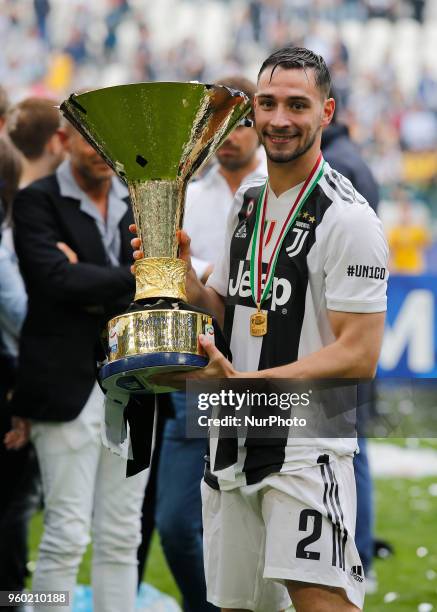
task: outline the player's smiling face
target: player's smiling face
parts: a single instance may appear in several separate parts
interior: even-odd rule
[[[267,156],[271,161],[278,163],[286,163],[297,159],[313,147],[319,147],[322,128],[328,125],[331,120],[334,109],[334,103],[332,99],[326,100],[315,82],[315,76],[313,68],[301,69],[291,69],[283,68],[279,65],[272,71],[273,66],[269,66],[261,73],[258,85],[258,91],[255,97],[254,110],[256,128],[261,141],[265,148]]]

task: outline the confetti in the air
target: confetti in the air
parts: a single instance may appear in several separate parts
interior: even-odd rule
[[[384,595],[384,603],[390,603],[394,601],[399,597],[398,593],[394,592],[389,592]]]

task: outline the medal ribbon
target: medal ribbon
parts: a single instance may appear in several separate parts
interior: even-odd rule
[[[321,152],[316,162],[290,209],[281,229],[270,259],[268,263],[265,282],[263,291],[262,288],[262,257],[264,237],[265,220],[269,190],[268,180],[266,181],[257,203],[256,219],[251,253],[250,266],[250,281],[252,296],[259,310],[262,303],[266,298],[270,290],[280,250],[283,242],[287,234],[293,225],[302,207],[312,192],[323,175],[324,160]]]

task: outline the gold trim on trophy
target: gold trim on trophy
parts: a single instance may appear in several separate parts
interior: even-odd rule
[[[187,268],[186,262],[178,258],[164,257],[148,257],[136,261],[134,267],[135,271],[136,285],[135,301],[150,298],[161,298],[159,297],[173,298],[178,300],[187,301],[185,286],[185,280]]]
[[[108,323],[109,351],[109,362],[130,356],[163,352],[176,352],[184,354],[205,355],[198,340],[199,334],[213,335],[213,324],[212,317],[206,314],[185,310],[157,310],[142,310],[117,316]]]

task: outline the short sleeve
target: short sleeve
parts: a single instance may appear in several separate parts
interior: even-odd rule
[[[336,311],[363,313],[383,312],[388,308],[386,294],[388,274],[388,248],[381,222],[368,204],[344,205],[333,204],[325,215],[326,219],[323,244],[323,254],[326,291],[325,295],[327,308]]]

